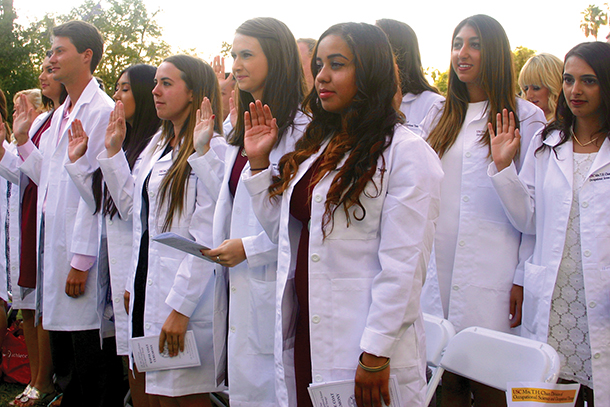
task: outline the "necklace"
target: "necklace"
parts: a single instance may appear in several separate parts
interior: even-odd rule
[[[247,155],[245,150],[246,149],[242,147],[241,150],[241,156],[243,157],[247,157]]]
[[[571,132],[574,139],[577,143],[579,145],[582,147],[585,147],[593,143],[598,140],[600,136],[593,138],[584,144],[579,141],[574,132],[572,127]],[[596,134],[597,133],[593,133],[592,135]]]

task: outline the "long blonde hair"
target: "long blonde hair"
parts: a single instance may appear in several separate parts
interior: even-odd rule
[[[554,55],[546,53],[541,53],[530,58],[522,68],[518,79],[518,83],[522,92],[522,96],[525,100],[525,87],[531,85],[543,87],[549,90],[548,104],[549,114],[545,113],[547,122],[554,120],[558,97],[562,90],[563,78],[563,62]]]

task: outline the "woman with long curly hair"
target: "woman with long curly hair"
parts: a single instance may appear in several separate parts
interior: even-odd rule
[[[439,187],[442,174],[438,159],[426,143],[403,125],[403,118],[392,106],[398,86],[391,46],[382,30],[369,24],[347,23],[330,27],[319,39],[312,62],[316,90],[309,94],[304,103],[312,113],[312,121],[293,151],[280,160],[278,178],[268,155],[276,140],[277,124],[269,108],[258,101],[244,114],[246,125],[245,144],[251,171],[243,176],[259,220],[271,238],[279,247],[275,333],[276,389],[279,405],[309,406],[308,384],[353,379],[357,406],[389,404],[388,386],[390,369],[398,376],[402,405],[423,406],[426,382],[423,320],[418,301],[430,253],[439,204]],[[285,373],[293,363],[296,368],[296,381]]]

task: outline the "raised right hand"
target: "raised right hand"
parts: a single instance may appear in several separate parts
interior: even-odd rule
[[[22,145],[28,142],[29,138],[29,131],[33,122],[37,115],[35,110],[25,94],[19,96],[19,102],[13,115],[13,132],[18,145]]]
[[[117,154],[121,149],[126,136],[126,128],[124,108],[122,101],[117,101],[114,109],[111,113],[106,131],[105,140],[105,145],[107,152],[109,158]]]
[[[251,168],[267,168],[269,165],[269,155],[273,148],[277,140],[278,134],[278,128],[276,120],[272,115],[271,111],[268,105],[263,106],[261,101],[257,99],[256,103],[250,103],[250,112],[246,111],[244,115],[245,128],[244,141],[244,148],[248,157]]]
[[[196,122],[193,134],[193,140],[194,148],[199,156],[204,155],[210,148],[210,141],[213,136],[214,130],[214,122],[215,116],[212,110],[211,104],[208,98],[204,97],[200,109],[197,110],[196,115]]]
[[[498,172],[509,166],[517,153],[520,145],[520,134],[519,130],[516,126],[513,112],[508,113],[507,109],[504,109],[502,113],[497,114],[496,132],[494,135],[494,130],[492,125],[488,122],[488,128],[491,140],[491,153]]]

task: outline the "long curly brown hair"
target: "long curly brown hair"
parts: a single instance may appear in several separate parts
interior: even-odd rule
[[[375,26],[363,23],[345,23],[332,26],[320,37],[318,44],[329,35],[339,36],[346,42],[354,56],[357,92],[350,106],[341,114],[324,111],[318,93],[314,89],[305,99],[304,104],[313,116],[304,136],[297,142],[294,152],[285,155],[280,161],[280,176],[269,188],[271,200],[285,191],[297,172],[300,164],[317,152],[328,139],[328,144],[320,159],[319,172],[312,181],[312,185],[337,168],[347,153],[347,158],[334,177],[326,197],[322,226],[324,239],[332,232],[334,225],[334,214],[340,207],[345,213],[348,224],[365,219],[366,211],[360,200],[366,186],[378,170],[378,162],[381,156],[382,183],[385,165],[382,154],[391,142],[396,124],[405,122],[403,118],[393,106],[392,101],[399,88],[391,46],[382,30]],[[318,49],[317,45],[312,62],[312,72],[315,78],[319,71],[316,60]],[[373,183],[375,192],[373,198],[381,194],[381,186]]]

